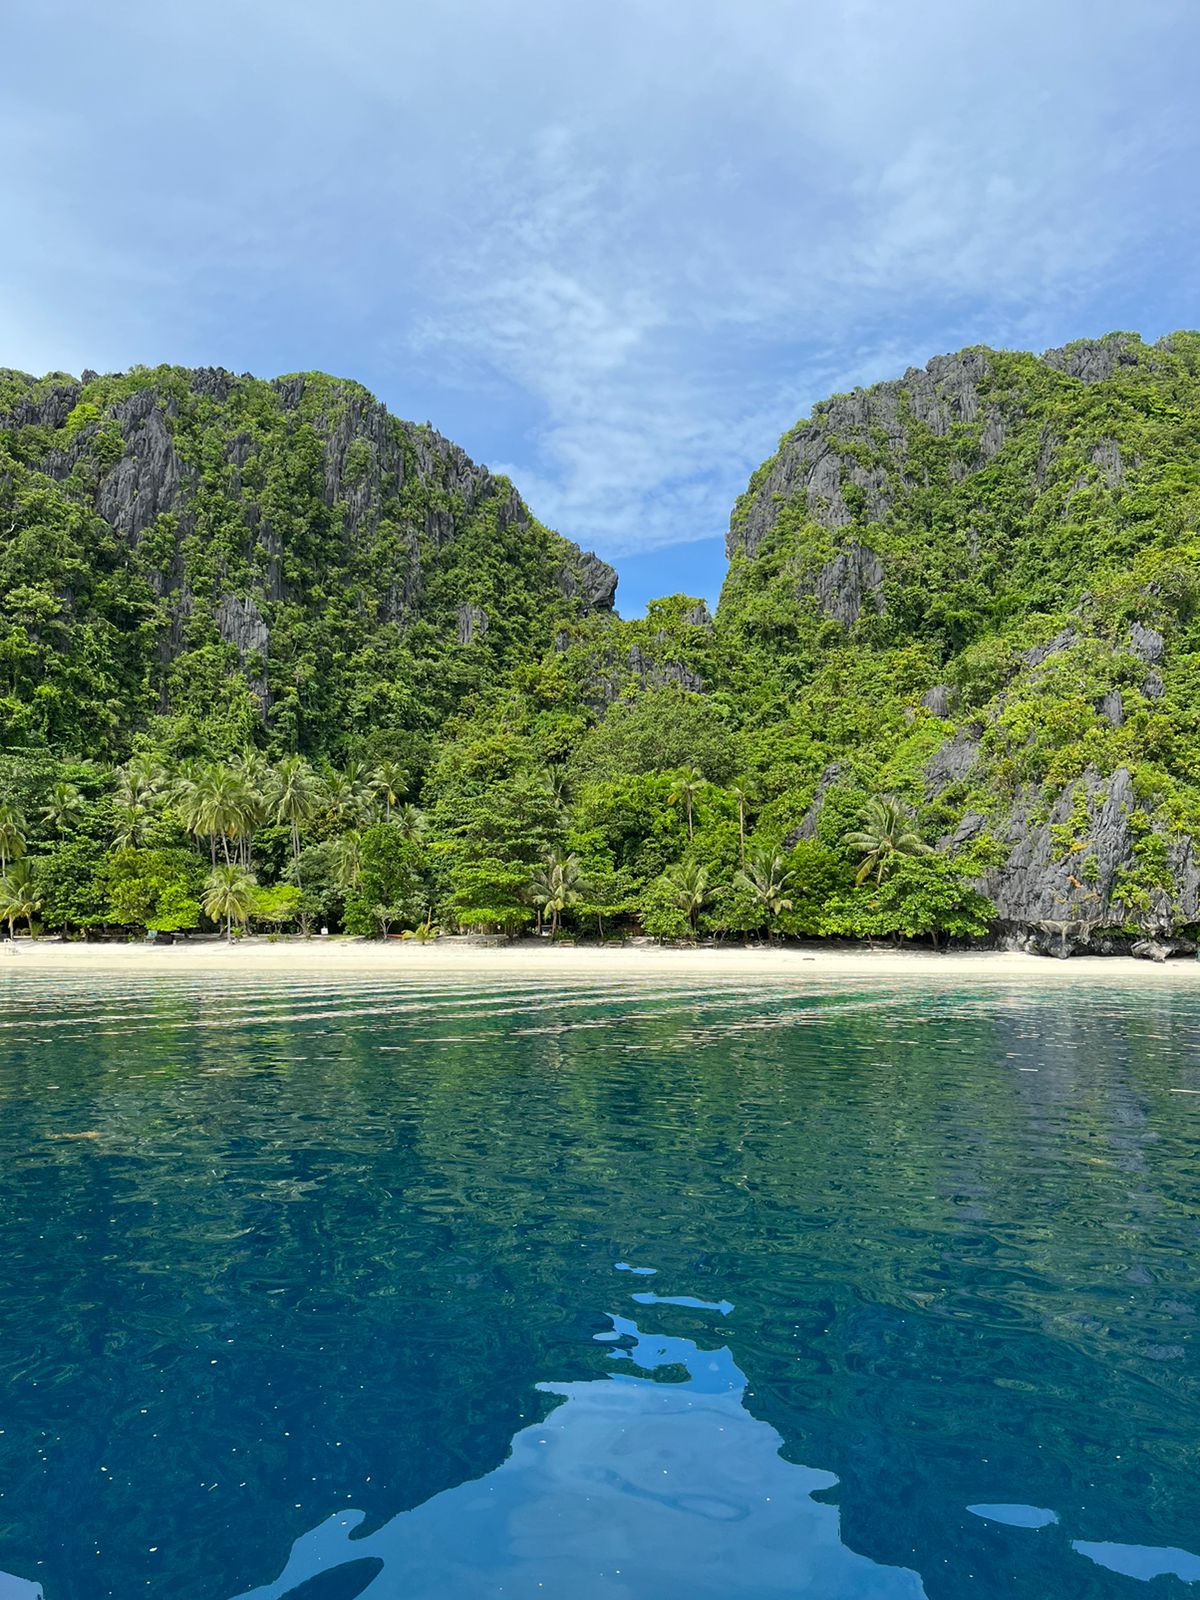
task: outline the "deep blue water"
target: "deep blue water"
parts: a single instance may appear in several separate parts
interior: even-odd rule
[[[460,987],[391,982],[49,980],[24,971],[0,981],[0,1600],[104,1600],[154,1594],[177,1600],[478,1600],[829,1597],[863,1600],[1187,1595],[1200,1580],[1200,992],[1184,986],[1129,993],[1096,984],[1029,995],[1003,985],[698,989]]]

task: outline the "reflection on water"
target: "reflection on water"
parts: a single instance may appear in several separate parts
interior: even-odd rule
[[[1200,1582],[1200,1555],[1177,1548],[1165,1548],[1078,1540],[1073,1542],[1074,1549],[1108,1570],[1143,1581],[1161,1577],[1176,1577],[1187,1583]]]
[[[1182,1596],[1200,1577],[1197,1145],[1200,1141],[1200,992],[1076,987],[1031,996],[1006,986],[763,985],[734,990],[577,984],[557,994],[513,983],[466,991],[451,983],[64,980],[0,973],[0,1573],[0,1600],[226,1599],[238,1593],[341,1600],[363,1593],[658,1595],[925,1594],[929,1600],[1104,1600],[1141,1591]]]
[[[632,1321],[617,1316],[609,1336],[621,1342],[610,1354],[632,1370],[610,1379],[538,1386],[561,1401],[546,1419],[517,1433],[504,1465],[484,1477],[456,1487],[362,1535],[360,1511],[339,1512],[297,1542],[278,1581],[240,1596],[240,1600],[281,1600],[308,1580],[341,1569],[354,1585],[350,1593],[409,1600],[567,1594],[582,1600],[618,1597],[792,1596],[808,1593],[826,1600],[910,1600],[925,1593],[915,1573],[882,1567],[846,1549],[840,1540],[838,1510],[811,1497],[837,1483],[832,1474],[782,1461],[778,1434],[743,1408],[746,1381],[726,1347],[703,1351],[689,1339],[642,1334]]]
[[[0,1572],[0,1600],[42,1600],[43,1592],[41,1586],[7,1573]]]

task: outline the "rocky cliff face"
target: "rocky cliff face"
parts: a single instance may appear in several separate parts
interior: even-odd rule
[[[0,374],[0,442],[13,465],[0,473],[0,502],[7,496],[17,522],[38,516],[37,483],[55,487],[62,517],[89,519],[89,538],[104,540],[131,593],[143,586],[153,598],[152,642],[138,704],[125,704],[118,713],[127,730],[151,711],[178,712],[197,652],[215,651],[227,674],[239,678],[261,716],[282,718],[294,732],[333,706],[316,707],[354,656],[373,655],[373,670],[401,685],[414,659],[474,649],[501,667],[546,648],[556,623],[611,609],[617,583],[612,568],[538,525],[514,489],[431,428],[400,421],[360,386],[311,373],[266,382],[215,369],[165,369],[36,381],[14,373]],[[51,602],[61,628],[82,620],[64,573]]]
[[[1196,848],[1200,822],[1196,690],[1200,672],[1200,336],[1180,333],[1148,346],[1132,334],[1114,334],[1036,356],[976,349],[938,358],[898,380],[830,399],[789,432],[733,510],[727,545],[731,563],[717,625],[815,731],[811,766],[795,793],[793,836],[814,837],[832,800],[844,816],[858,794],[895,790],[920,807],[945,848],[970,867],[995,904],[1002,935],[1059,953],[1139,938],[1170,944],[1198,924]]]

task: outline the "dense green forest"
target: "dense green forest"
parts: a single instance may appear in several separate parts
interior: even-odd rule
[[[362,934],[541,927],[552,936],[1001,937],[1056,950],[1186,942],[1200,920],[1200,699],[1200,334],[1180,333],[1151,346],[1123,333],[1036,356],[972,349],[819,406],[754,475],[730,520],[728,577],[715,618],[697,598],[673,595],[633,622],[614,616],[612,570],[538,524],[513,489],[433,431],[394,419],[359,386],[314,373],[267,382],[210,369],[0,378],[0,917],[57,931],[334,928]]]

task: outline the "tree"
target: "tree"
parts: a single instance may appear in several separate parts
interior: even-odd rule
[[[545,767],[541,775],[541,782],[546,792],[559,808],[565,808],[567,804],[570,779],[566,766],[562,763],[551,762]]]
[[[996,913],[993,903],[974,889],[967,875],[954,863],[932,852],[922,858],[900,859],[888,879],[876,891],[876,916],[886,931],[910,938],[928,935],[961,938],[983,937]]]
[[[873,874],[877,885],[881,883],[900,858],[932,855],[932,847],[923,841],[916,829],[912,810],[895,796],[872,797],[863,808],[862,829],[845,834],[844,842],[864,855],[855,880],[860,884]]]
[[[26,823],[24,815],[18,806],[12,801],[2,801],[0,805],[0,874],[6,873],[9,863],[24,856],[26,849]]]
[[[773,924],[783,912],[793,910],[793,900],[786,894],[791,882],[792,875],[780,854],[763,851],[754,856],[743,869],[735,875],[734,882],[737,886],[746,889],[762,911],[764,923]]]
[[[211,864],[216,865],[216,840],[220,838],[226,865],[231,865],[230,842],[248,836],[256,820],[261,818],[263,811],[262,801],[250,787],[244,772],[233,766],[210,762],[183,776],[175,789],[176,807],[185,827],[197,836],[205,836],[209,839]]]
[[[699,913],[710,897],[707,868],[694,862],[683,862],[668,868],[654,883],[646,895],[643,922],[647,932],[657,937],[679,937],[684,932],[695,934]],[[664,911],[676,913],[676,918],[662,915]]]
[[[673,806],[681,803],[685,806],[689,842],[694,841],[693,806],[705,787],[705,781],[701,772],[694,766],[680,772],[675,779],[667,803]]]
[[[523,863],[500,860],[495,857],[457,854],[450,858],[448,873],[450,891],[446,903],[447,911],[460,926],[492,928],[511,934],[528,925],[533,918],[525,899],[529,878],[529,867]]]
[[[266,821],[268,814],[266,795],[270,779],[270,765],[260,751],[250,748],[234,758],[230,766],[241,784],[241,796],[239,841],[239,858],[248,870],[250,865],[252,835]]]
[[[531,875],[530,890],[536,904],[551,916],[551,935],[557,934],[561,914],[579,901],[583,885],[583,875],[579,857],[573,853],[565,856],[551,851]]]
[[[299,867],[300,853],[300,830],[312,817],[320,806],[321,794],[319,780],[301,756],[290,756],[280,762],[272,772],[267,793],[268,804],[275,820],[289,826],[291,831],[293,872],[298,886],[302,886]]]
[[[304,890],[291,883],[256,887],[249,916],[256,922],[264,922],[277,929],[285,923],[293,920],[299,913]]]
[[[324,780],[322,799],[335,826],[355,828],[370,823],[376,791],[372,776],[361,762],[351,760],[343,772],[334,772]]]
[[[80,816],[84,803],[80,790],[74,784],[61,780],[53,785],[40,809],[41,818],[49,826],[61,833]]]
[[[41,908],[41,900],[31,863],[24,860],[16,860],[0,878],[0,918],[8,922],[10,937],[14,934],[15,921],[23,920],[27,921],[30,938],[34,937],[33,918]]]
[[[746,824],[747,812],[751,797],[749,791],[741,785],[734,785],[729,792],[737,804],[738,808],[739,848],[740,863],[744,869],[746,863]]]
[[[233,923],[244,924],[253,912],[257,886],[254,877],[238,866],[227,864],[213,869],[205,880],[202,903],[205,914],[214,922],[226,924],[226,938],[231,941]]]
[[[599,937],[605,939],[605,921],[631,915],[637,908],[636,890],[631,875],[623,870],[616,870],[608,863],[597,869],[592,865],[585,866],[585,877],[580,886],[579,917],[595,918]]]
[[[103,896],[103,920],[126,927],[142,927],[162,931],[181,931],[196,927],[200,920],[199,888],[203,867],[189,849],[152,849],[123,847],[107,857],[97,875],[97,885]]]
[[[393,825],[397,827],[405,837],[411,841],[418,841],[424,837],[428,831],[428,821],[425,815],[414,803],[404,803],[397,807],[392,818]]]
[[[408,788],[408,772],[403,764],[392,760],[384,760],[377,763],[370,776],[370,781],[375,794],[383,799],[385,807],[385,820],[392,821],[392,811]]]
[[[324,841],[304,847],[298,864],[290,864],[288,869],[293,877],[302,876],[303,882],[298,908],[298,916],[302,932],[307,936],[314,921],[319,925],[336,925],[343,917],[345,891],[340,887],[333,842]]]
[[[362,863],[361,837],[357,831],[348,831],[331,841],[331,858],[337,884],[345,892],[352,891],[358,887],[361,879]]]
[[[725,708],[712,696],[691,692],[669,685],[612,705],[598,725],[579,742],[570,759],[574,777],[605,781],[632,775],[670,772],[685,766],[698,768],[710,782],[728,782],[740,766],[738,739]]]
[[[115,808],[114,843],[118,849],[138,847],[142,842],[164,788],[164,779],[161,767],[147,756],[136,756],[117,771],[114,794]]]
[[[421,847],[394,822],[376,824],[365,830],[358,845],[358,879],[353,891],[346,896],[345,923],[348,931],[365,936],[384,931],[393,922],[412,924],[419,921],[425,908],[424,858]]]
[[[104,861],[100,858],[96,844],[88,837],[75,836],[58,842],[48,854],[38,858],[38,886],[42,901],[42,918],[47,927],[55,929],[85,929],[103,924],[106,919],[107,895],[103,879]]]

